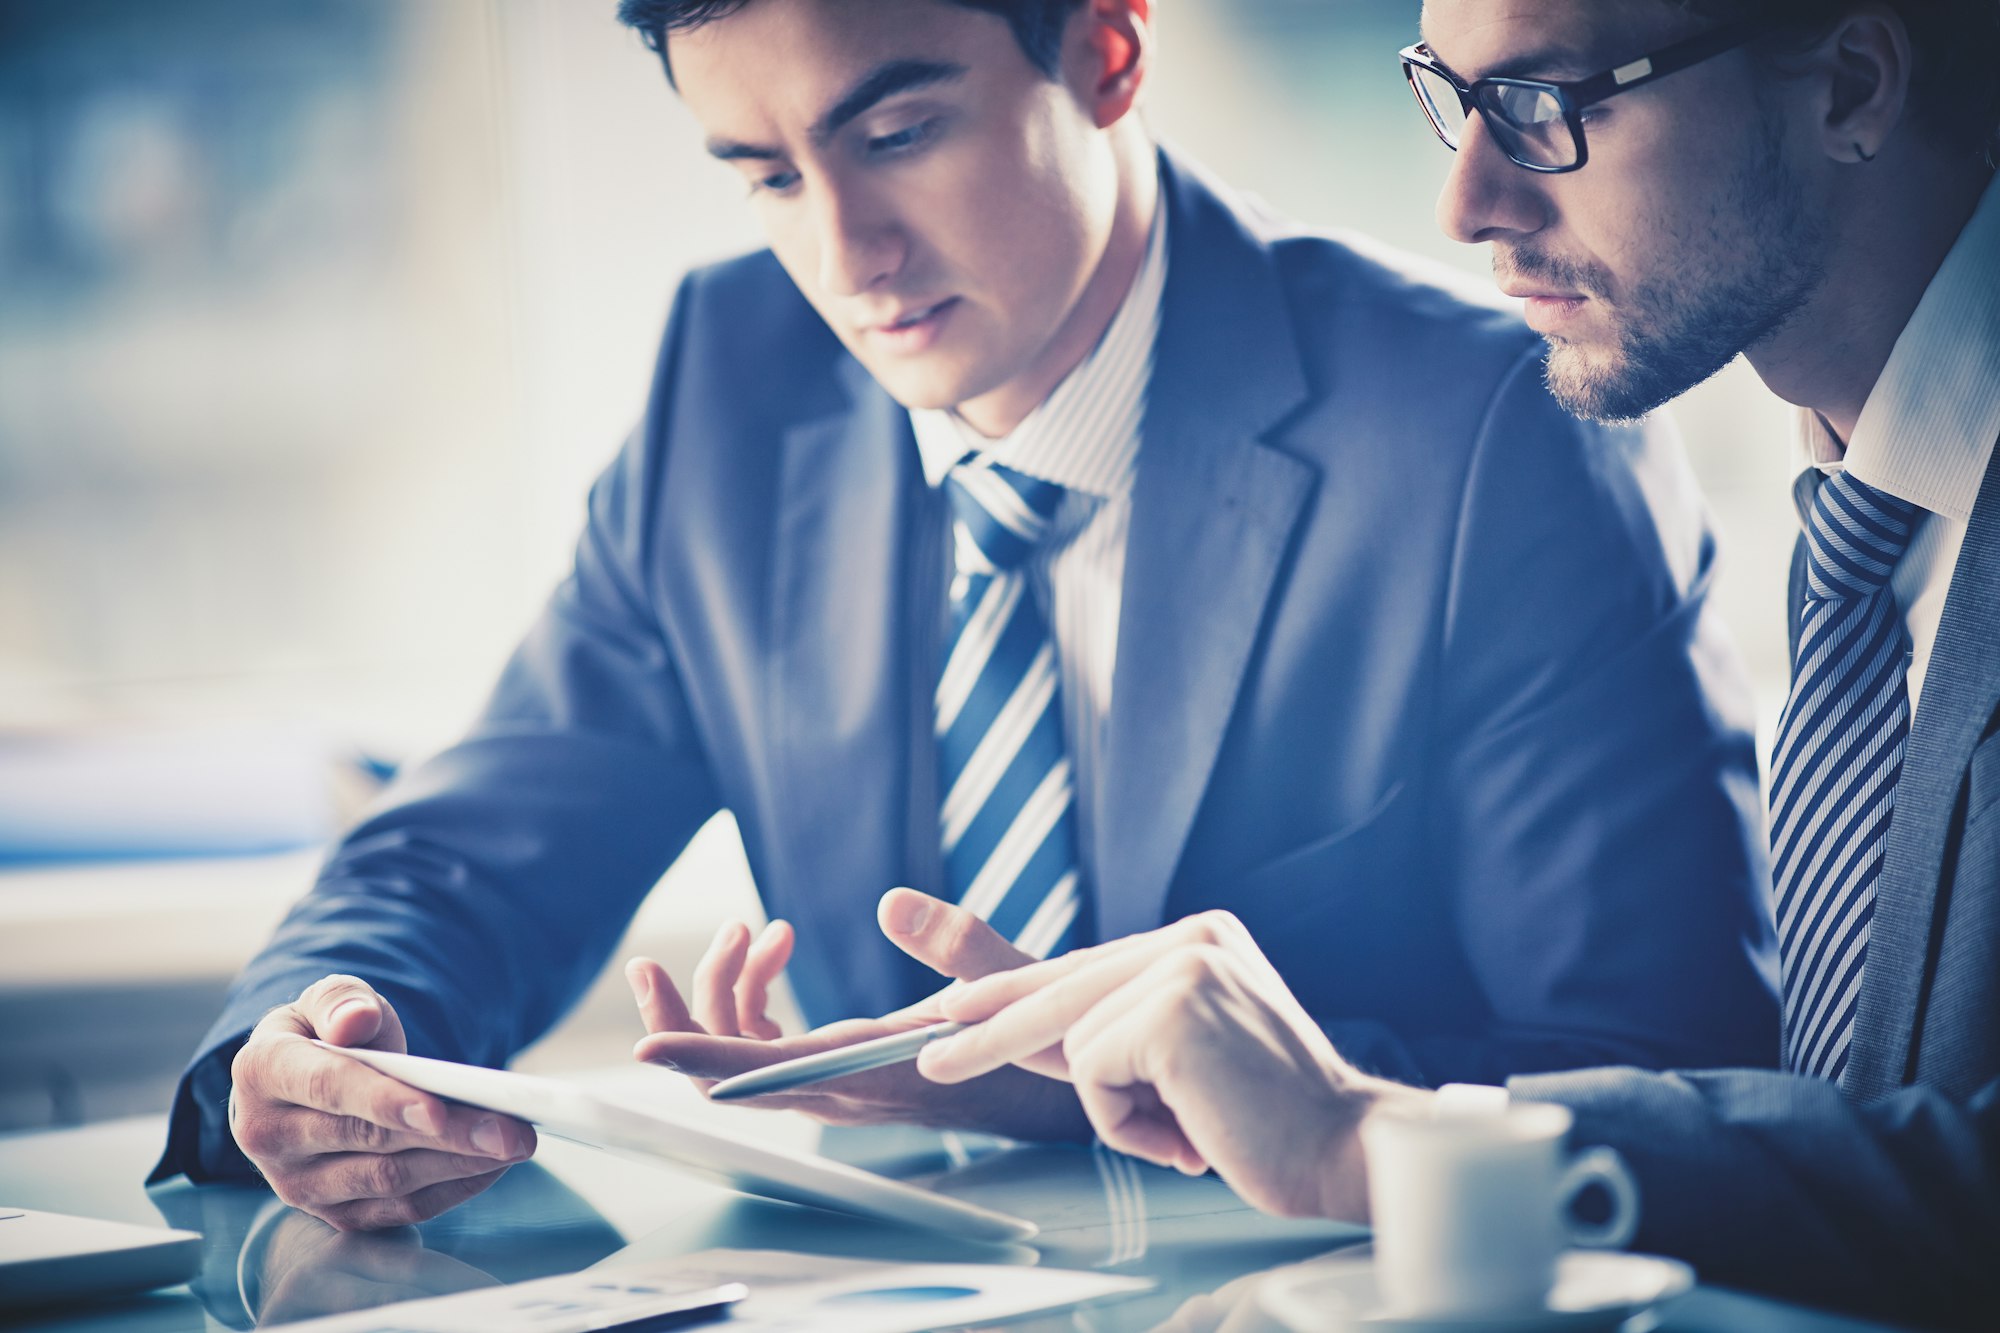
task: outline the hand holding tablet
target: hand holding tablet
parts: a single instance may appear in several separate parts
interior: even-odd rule
[[[404,1031],[392,1003],[357,977],[333,974],[307,987],[297,1000],[266,1012],[232,1062],[227,1124],[235,1142],[276,1191],[291,1204],[343,1230],[371,1230],[415,1224],[446,1211],[490,1186],[509,1166],[532,1155],[536,1139],[530,1127],[502,1116],[449,1105],[328,1052],[359,1048],[395,1052],[407,1049]]]
[[[425,1092],[530,1122],[547,1134],[652,1164],[676,1168],[747,1193],[944,1232],[969,1239],[999,1243],[1025,1240],[1038,1231],[1034,1223],[961,1202],[812,1154],[782,1150],[727,1135],[645,1107],[593,1093],[557,1080],[375,1050],[325,1047]]]

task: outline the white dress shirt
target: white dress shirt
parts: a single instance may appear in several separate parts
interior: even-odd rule
[[[1816,479],[1811,473],[1851,472],[1859,481],[1926,510],[1890,581],[1912,647],[1906,678],[1914,718],[1951,581],[1975,503],[2000,429],[2000,180],[1989,187],[1924,294],[1866,402],[1846,448],[1817,413],[1802,411],[1798,439],[1799,474],[1792,493],[1803,524],[1808,519]]]
[[[951,467],[971,453],[985,454],[1000,465],[1066,487],[1051,533],[1027,564],[1031,587],[1056,643],[1064,705],[1065,741],[1074,772],[1086,867],[1094,818],[1097,756],[1110,707],[1131,501],[1166,274],[1165,203],[1157,204],[1141,269],[1098,345],[1013,432],[996,440],[981,435],[950,410],[917,409],[910,414],[926,480],[935,489]]]

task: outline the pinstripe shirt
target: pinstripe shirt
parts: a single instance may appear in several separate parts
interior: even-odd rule
[[[1139,273],[1096,348],[1006,437],[989,440],[948,410],[913,409],[910,415],[927,482],[937,489],[952,466],[973,452],[1009,468],[1065,487],[1049,536],[1027,564],[1031,588],[1055,638],[1063,697],[1065,741],[1074,770],[1086,865],[1094,826],[1097,756],[1110,706],[1133,485],[1166,273],[1165,207],[1158,203]]]
[[[1906,681],[1914,716],[1956,564],[2000,427],[2000,180],[1989,187],[1904,328],[1857,421],[1852,442],[1845,447],[1817,412],[1801,412],[1794,501],[1806,523],[1819,474],[1850,470],[1860,481],[1927,510],[1890,580],[1912,646]]]

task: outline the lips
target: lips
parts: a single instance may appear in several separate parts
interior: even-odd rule
[[[1588,298],[1575,294],[1526,291],[1522,292],[1509,291],[1508,295],[1519,295],[1524,301],[1523,315],[1529,326],[1537,332],[1551,337],[1584,308]]]
[[[917,326],[939,313],[958,298],[950,297],[924,306],[911,308],[894,317],[870,321],[863,327],[867,333],[898,333]]]
[[[925,352],[936,346],[960,298],[950,297],[927,305],[909,307],[894,316],[862,325],[862,334],[867,344],[890,356],[910,356]]]
[[[1505,295],[1518,299],[1533,300],[1578,301],[1586,299],[1582,293],[1552,289],[1533,288],[1512,284],[1502,284],[1502,290]]]

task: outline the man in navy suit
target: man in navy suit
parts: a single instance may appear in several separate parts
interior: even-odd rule
[[[533,1148],[525,1126],[448,1107],[310,1045],[308,1035],[498,1065],[552,1024],[599,969],[640,899],[713,811],[732,810],[775,927],[759,940],[726,930],[686,1012],[657,968],[637,970],[655,1026],[703,1027],[765,1061],[857,1030],[772,1040],[757,991],[784,962],[814,1022],[904,1006],[933,984],[875,928],[877,898],[904,883],[962,905],[1032,955],[1224,907],[1246,922],[1327,1033],[1381,1073],[1424,1084],[1598,1064],[1774,1063],[1777,1028],[1753,761],[1733,659],[1706,600],[1714,555],[1683,459],[1658,430],[1577,424],[1545,391],[1538,342],[1514,317],[1420,279],[1405,260],[1268,221],[1152,143],[1136,115],[1153,43],[1145,0],[631,0],[624,13],[651,37],[716,157],[742,173],[773,250],[690,275],[675,302],[644,423],[595,488],[574,571],[520,647],[468,738],[410,774],[334,851],[315,887],[244,974],[183,1083],[161,1171],[220,1177],[259,1168],[285,1199],[346,1227],[398,1224],[452,1207]],[[829,1119],[902,1119],[1063,1138],[1087,1128],[1068,1085],[1014,1069],[947,1091],[903,1068],[812,1106]]]
[[[2000,623],[2000,190],[2000,7],[1987,0],[1616,0],[1427,0],[1423,43],[1403,56],[1424,111],[1457,155],[1438,213],[1454,237],[1492,245],[1497,275],[1549,341],[1549,384],[1572,410],[1594,419],[1646,412],[1744,354],[1771,388],[1798,406],[1792,691],[1778,725],[1769,781],[1775,904],[1783,964],[1784,1068],[1660,1073],[1621,1068],[1520,1075],[1474,1101],[1551,1100],[1574,1110],[1576,1144],[1613,1144],[1634,1167],[1645,1209],[1635,1246],[1693,1260],[1704,1279],[1903,1322],[1990,1328],[2000,1321]],[[1375,1105],[1423,1103],[1439,1095],[1361,1072],[1328,1042],[1240,928],[1217,914],[980,983],[945,1002],[951,1018],[993,1020],[922,1057],[929,1074],[958,1081],[1008,1059],[1074,1079],[1106,1140],[1160,1161],[1217,1168],[1266,1208],[1366,1219],[1366,1175],[1353,1128]],[[929,935],[979,932],[953,909],[904,894],[884,918],[920,956],[949,953]],[[1265,1133],[1231,1134],[1251,1114]]]

